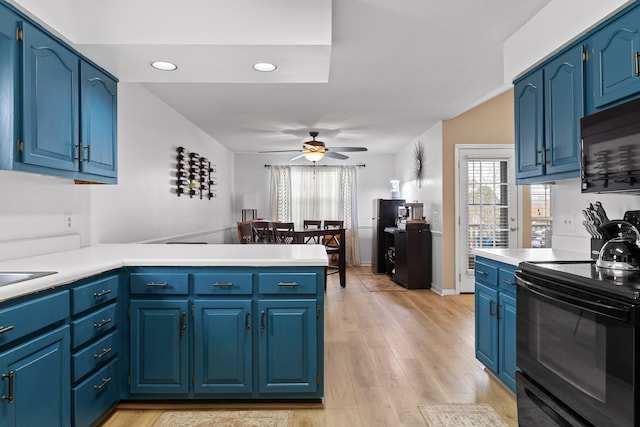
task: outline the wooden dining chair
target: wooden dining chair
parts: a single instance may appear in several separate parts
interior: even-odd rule
[[[295,235],[294,234],[294,222],[272,222],[271,226],[273,237],[273,242],[277,244],[289,244],[293,243]]]
[[[270,222],[266,221],[255,220],[251,222],[253,241],[255,243],[273,243],[273,237]]]
[[[314,229],[320,230],[322,226],[322,220],[303,220],[303,226],[304,230],[316,230]],[[319,244],[321,240],[319,235],[317,236],[309,236],[304,238],[304,243],[308,243],[313,242],[311,243]]]
[[[340,246],[344,243],[340,241],[340,234],[332,233],[327,232],[322,238],[322,241],[329,257],[329,264],[328,268],[333,270],[327,273],[329,274],[339,273],[340,258]],[[344,221],[340,220],[324,220],[324,229],[327,230],[343,228]]]
[[[243,244],[248,244],[253,243],[253,237],[251,223],[250,221],[246,221],[237,223],[239,243]]]

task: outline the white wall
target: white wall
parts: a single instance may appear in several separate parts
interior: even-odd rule
[[[232,153],[138,84],[119,84],[118,107],[119,169],[117,186],[95,186],[91,192],[91,235],[90,244],[109,242],[130,242],[169,238],[195,234],[194,239],[215,243],[224,241],[231,223],[234,163]],[[177,197],[175,191],[177,146],[183,146],[191,151],[199,153],[217,165],[217,197],[211,200],[195,198],[191,199],[187,196]]]
[[[443,271],[442,254],[442,208],[443,204],[442,189],[442,121],[434,126],[409,143],[395,155],[395,168],[397,172],[396,179],[400,179],[401,197],[409,201],[415,201],[424,203],[424,213],[432,232],[432,287],[435,291],[440,292],[443,284],[442,275]],[[425,176],[422,186],[418,189],[413,172],[415,168],[414,155],[415,143],[421,141],[425,152]]]
[[[395,177],[393,162],[394,155],[365,153],[348,153],[350,160],[338,161],[326,158],[322,160],[322,164],[350,165],[362,164],[366,166],[358,169],[358,187],[357,191],[358,201],[358,228],[361,264],[369,264],[371,260],[372,216],[373,200],[377,198],[391,198],[391,194],[389,181]],[[287,160],[293,156],[289,154],[266,154],[236,153],[235,158],[235,193],[233,215],[235,221],[241,221],[241,208],[256,208],[259,217],[269,217],[269,189],[270,169],[264,165],[281,165],[290,164]],[[255,206],[243,206],[244,198],[255,200]],[[291,164],[308,164],[307,160],[300,160]]]
[[[515,77],[557,50],[570,41],[578,37],[604,18],[610,15],[623,6],[633,2],[633,0],[552,0],[552,1],[508,39],[504,44],[504,83],[510,85]]]
[[[72,180],[10,171],[0,171],[0,244],[18,240],[65,234],[64,221],[66,213],[72,214],[73,232],[80,234],[81,246],[107,242],[128,242],[169,238],[174,236],[195,235],[191,239],[217,242],[229,238],[233,185],[234,160],[230,151],[208,136],[138,84],[120,84],[118,106],[119,132],[118,185],[75,185]],[[173,192],[175,179],[176,148],[179,144],[200,153],[217,163],[218,198],[209,201],[176,196]]]

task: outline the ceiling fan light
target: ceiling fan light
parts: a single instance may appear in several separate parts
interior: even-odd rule
[[[324,153],[323,152],[319,152],[311,151],[313,152],[308,152],[304,153],[304,157],[308,160],[312,162],[316,162],[320,160],[324,157]]]

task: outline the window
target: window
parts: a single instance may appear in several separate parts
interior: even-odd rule
[[[531,211],[531,248],[543,247],[551,247],[552,220],[551,201],[551,185],[530,185]]]

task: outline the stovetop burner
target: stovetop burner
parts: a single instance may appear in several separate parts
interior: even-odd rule
[[[524,262],[519,265],[520,269],[526,272],[543,275],[552,279],[568,282],[573,286],[585,289],[606,296],[620,297],[624,299],[640,300],[640,271],[627,271],[607,269],[596,267],[595,261],[570,261],[568,262]]]

